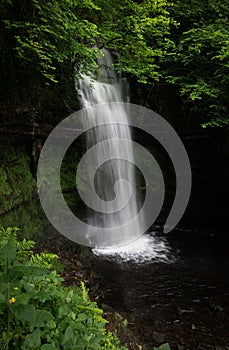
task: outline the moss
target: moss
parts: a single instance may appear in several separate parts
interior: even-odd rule
[[[43,221],[41,216],[39,212],[39,207],[37,203],[35,202],[30,201],[29,203],[22,205],[15,209],[6,213],[5,215],[0,217],[0,221],[2,226],[4,227],[8,227],[8,226],[13,224],[16,226],[21,228],[21,231],[19,231],[19,235],[20,237],[20,232],[23,232],[23,238],[33,238],[37,237],[37,236],[41,230],[42,221]]]
[[[33,233],[37,236],[38,230],[42,231],[42,227],[46,223],[45,216],[39,202],[36,181],[31,172],[36,172],[36,164],[34,163],[33,142],[32,138],[27,138],[21,137],[1,138],[0,143],[0,221],[5,227],[15,225],[19,227],[28,234]],[[76,179],[77,159],[79,159],[79,145],[72,145],[65,155],[61,169],[61,186],[64,197],[69,207],[74,211],[76,211],[76,215],[82,217],[82,206],[81,199],[76,189]],[[40,180],[48,191],[49,186],[54,187],[53,164],[50,164],[46,169],[49,175],[47,181],[47,177]],[[49,157],[54,164],[56,160],[54,153],[53,157]]]
[[[30,166],[30,155],[28,151],[28,145],[27,140],[9,139],[1,139],[0,156],[0,201],[1,205],[0,210],[0,223],[6,227],[14,225],[21,227],[23,231],[29,234],[31,232],[37,232],[41,222],[39,211],[39,203],[36,199],[36,182],[31,173]]]
[[[33,191],[35,187],[35,181],[30,171],[30,161],[29,157],[25,152],[23,148],[16,151],[11,148],[3,150],[5,154],[0,167],[0,192],[1,212],[4,213],[11,210],[17,206],[24,202],[30,201],[32,196]]]
[[[0,168],[0,199],[1,201],[1,196],[7,196],[11,194],[12,190],[7,180],[7,175],[6,171],[2,168]]]

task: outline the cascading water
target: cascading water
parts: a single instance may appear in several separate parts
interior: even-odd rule
[[[91,107],[96,104],[106,104],[106,108],[103,108],[95,113],[93,107],[86,110],[84,121],[84,126],[92,128],[96,118],[104,125],[95,128],[87,132],[86,139],[87,149],[89,149],[94,145],[100,143],[101,147],[100,153],[96,153],[98,160],[98,164],[103,162],[105,154],[110,160],[104,163],[98,171],[95,181],[95,188],[97,193],[103,201],[101,213],[95,212],[90,218],[90,223],[93,231],[98,227],[120,227],[120,244],[131,241],[139,235],[140,229],[138,226],[135,232],[130,232],[124,224],[138,215],[138,202],[136,192],[136,185],[133,152],[131,142],[127,143],[127,147],[121,152],[120,146],[117,142],[118,139],[122,139],[131,140],[130,129],[128,125],[128,118],[124,107],[121,102],[129,97],[122,97],[123,83],[117,79],[115,72],[112,68],[112,59],[109,51],[103,50],[104,57],[99,59],[100,73],[98,80],[93,81],[87,76],[83,76],[79,83],[78,89],[83,107]],[[106,242],[106,246],[112,246],[113,242],[111,235],[103,238]],[[129,163],[119,157],[122,152],[125,158],[130,160]],[[116,104],[109,104],[109,102],[119,102]],[[137,220],[136,224],[141,225]]]
[[[136,181],[133,151],[131,142],[127,142],[125,149],[119,140],[123,139],[131,141],[131,136],[130,129],[128,125],[128,116],[123,101],[128,101],[127,89],[118,77],[112,67],[112,59],[110,54],[107,50],[103,50],[104,57],[98,59],[99,71],[98,77],[94,80],[84,74],[76,86],[81,102],[82,107],[85,107],[84,127],[90,130],[86,134],[86,146],[88,151],[95,145],[99,144],[100,148],[94,155],[97,159],[97,163],[102,165],[98,168],[94,181],[95,191],[102,201],[102,205],[99,211],[94,211],[89,218],[89,223],[91,228],[87,234],[88,241],[93,236],[93,243],[98,234],[97,227],[110,228],[119,228],[117,238],[117,230],[115,238],[112,234],[103,233],[103,238],[100,234],[98,241],[101,248],[101,241],[107,249],[94,249],[95,254],[118,255],[127,260],[131,260],[131,252],[135,260],[140,260],[135,257],[141,256],[141,260],[149,260],[166,250],[166,245],[162,242],[155,247],[155,239],[145,235],[140,237],[139,233],[142,233],[141,222],[136,219],[132,230],[125,224],[131,220],[138,217],[139,205],[138,196],[136,190]],[[86,172],[89,172],[95,169],[90,169],[90,164],[87,164]],[[98,119],[101,125],[93,128],[93,125],[97,125]],[[97,108],[101,103],[102,109]],[[92,108],[96,105],[96,111]]]

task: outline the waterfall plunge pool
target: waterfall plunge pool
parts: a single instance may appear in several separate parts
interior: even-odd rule
[[[164,259],[165,250],[159,252],[146,261],[133,259],[135,253],[131,253],[132,260],[127,258],[128,254],[124,251],[110,255],[103,254],[95,255],[93,261],[93,271],[101,276],[100,287],[103,291],[98,303],[110,305],[129,320],[129,327],[144,346],[143,350],[152,350],[154,345],[159,345],[164,342],[168,342],[173,350],[194,350],[198,349],[205,350],[228,349],[229,339],[229,261],[228,257],[229,239],[212,233],[197,233],[175,230],[168,236],[156,231],[152,237],[163,243],[166,248],[166,259]]]

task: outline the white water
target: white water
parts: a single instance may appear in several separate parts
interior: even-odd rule
[[[128,124],[128,118],[127,113],[122,104],[123,101],[128,101],[128,97],[125,86],[122,81],[118,79],[112,67],[112,58],[108,51],[104,50],[104,57],[99,59],[100,73],[96,80],[84,75],[81,80],[77,83],[77,90],[81,101],[82,107],[90,107],[85,110],[84,127],[92,129],[86,133],[86,142],[87,150],[99,143],[101,143],[100,151],[95,154],[97,158],[98,163],[104,163],[99,169],[95,178],[94,183],[96,192],[103,201],[102,207],[98,212],[94,211],[89,218],[89,223],[91,227],[90,232],[87,233],[87,237],[93,237],[93,242],[96,242],[96,236],[99,247],[103,246],[108,248],[93,250],[95,254],[102,254],[108,257],[117,256],[124,260],[133,260],[137,262],[144,261],[149,261],[160,255],[163,260],[166,255],[166,246],[163,241],[159,242],[151,236],[144,235],[140,237],[139,232],[142,232],[139,221],[135,222],[134,229],[130,230],[125,224],[138,215],[139,201],[136,192],[136,183],[133,152],[131,143],[127,143],[125,149],[118,144],[116,139],[122,139],[131,140],[131,134]],[[115,238],[111,235],[98,233],[96,227],[110,228],[119,227],[118,234]],[[95,112],[92,107],[96,104],[103,104],[100,112]],[[93,128],[97,121],[104,123],[105,125]],[[129,162],[119,158],[121,152]],[[103,162],[105,155],[110,159],[116,158],[105,162]],[[116,104],[109,104],[109,102],[121,102]],[[86,166],[90,169],[90,163]],[[114,157],[109,157],[110,153]],[[119,181],[122,179],[126,181]]]
[[[159,238],[153,233],[141,236],[132,242],[128,244],[118,247],[102,249],[98,249],[94,248],[93,251],[95,255],[102,255],[107,259],[112,260],[118,262],[125,262],[144,263],[148,263],[153,261],[158,262],[167,262],[167,263],[175,261],[175,257],[170,253],[170,249],[166,241],[161,238]]]
[[[83,107],[92,107],[96,104],[106,104],[97,112],[90,108],[86,110],[84,121],[84,127],[89,127],[93,128],[86,133],[86,144],[88,149],[99,143],[101,147],[100,152],[96,153],[98,163],[104,163],[100,166],[95,179],[95,188],[96,192],[103,201],[102,207],[100,212],[94,212],[89,219],[89,223],[92,227],[88,235],[96,237],[96,227],[120,227],[118,240],[111,235],[104,235],[104,237],[98,237],[98,242],[103,241],[103,245],[107,247],[115,245],[121,245],[139,237],[140,228],[136,226],[136,232],[129,232],[128,227],[122,226],[138,215],[138,202],[136,192],[135,170],[133,165],[134,161],[132,148],[129,142],[125,150],[118,144],[117,139],[122,139],[131,140],[130,130],[128,125],[128,118],[122,102],[129,98],[126,96],[122,96],[123,84],[117,77],[112,67],[112,58],[108,51],[104,50],[104,57],[99,59],[100,75],[97,80],[93,80],[87,76],[83,76],[78,85],[78,91],[81,101]],[[92,127],[96,121],[106,124],[95,128]],[[130,160],[130,162],[119,158],[121,153],[125,158]],[[121,102],[110,106],[109,102]],[[113,160],[103,161],[105,156]],[[138,221],[136,225],[141,225]]]

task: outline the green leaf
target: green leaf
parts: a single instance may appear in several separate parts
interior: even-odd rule
[[[9,243],[11,242],[7,242],[0,250],[0,261],[3,261],[6,265],[7,261],[8,263],[12,263],[15,260],[16,256],[16,247],[11,244]]]
[[[154,350],[170,350],[170,347],[168,343],[164,343],[166,344],[162,344],[158,349],[158,347],[154,347]]]
[[[4,295],[0,293],[0,303],[5,303],[5,296]]]
[[[71,326],[68,326],[65,332],[64,337],[64,343],[66,343],[73,340],[74,338],[74,334],[73,330]]]
[[[32,348],[39,348],[41,344],[40,334],[39,329],[36,329],[35,331],[30,334],[26,336],[25,340],[25,344]]]
[[[56,328],[56,324],[54,320],[51,320],[47,322],[46,327],[52,329]]]
[[[45,344],[41,346],[41,350],[57,350],[57,348],[53,345],[49,344]]]
[[[12,306],[12,310],[14,313],[16,318],[22,321],[31,323],[34,327],[36,324],[36,313],[34,305],[17,305],[15,304],[13,308]]]
[[[36,310],[36,319],[35,326],[40,327],[45,326],[48,321],[53,320],[53,316],[49,311],[45,310]]]
[[[60,316],[64,316],[68,314],[69,310],[66,306],[60,306],[58,311],[58,315]]]
[[[21,265],[17,265],[10,269],[9,274],[9,276],[11,280],[17,277],[28,276],[41,276],[47,273],[47,270],[44,269],[36,266],[29,266]]]
[[[2,339],[5,343],[7,341],[7,337],[8,337],[6,332],[4,331],[3,331],[2,335]]]
[[[78,313],[77,321],[84,321],[89,317],[84,313],[80,313],[79,315]]]

